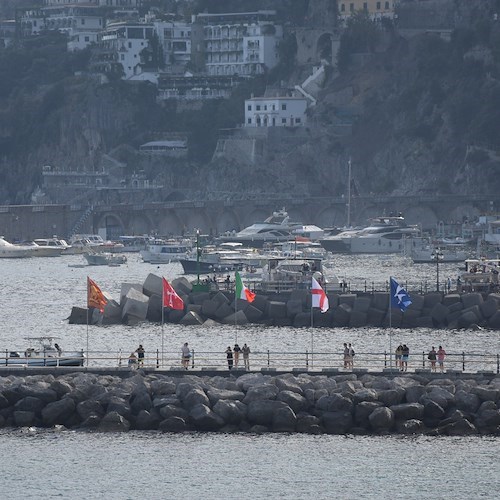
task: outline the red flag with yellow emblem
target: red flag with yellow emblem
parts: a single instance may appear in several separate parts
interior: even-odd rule
[[[91,279],[87,276],[87,304],[88,308],[94,308],[99,309],[100,313],[104,312],[104,308],[107,303],[107,300],[98,285]]]

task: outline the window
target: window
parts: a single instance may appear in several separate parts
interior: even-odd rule
[[[349,8],[350,12],[354,12],[354,3],[350,3],[350,7]]]
[[[128,48],[132,48],[132,42],[128,42]]]
[[[301,118],[295,118],[295,123],[301,123]]]
[[[387,9],[391,8],[389,7],[389,3],[387,0],[385,3],[385,9],[389,10]]]
[[[341,5],[341,12],[345,12],[345,5],[343,2]]]
[[[81,19],[81,25],[85,25],[85,19]]]
[[[260,111],[261,107],[260,105],[256,105],[256,110],[259,111]]]
[[[282,118],[281,121],[282,124],[286,124],[286,118]]]
[[[363,5],[363,10],[366,11],[368,10],[368,7],[367,2],[364,2]]]
[[[275,106],[273,103],[272,108],[273,112],[275,110]]]
[[[252,110],[252,107],[250,103],[247,107],[247,110],[250,111]]]
[[[252,123],[252,119],[250,118],[248,118],[247,121],[248,124],[251,124]]]
[[[379,10],[381,9],[381,3],[379,0],[376,4],[376,9]]]
[[[282,104],[281,106],[281,110],[285,111],[287,109],[287,105],[286,104]]]
[[[264,105],[264,110],[268,111],[267,110],[267,105]]]
[[[85,42],[89,42],[90,41],[90,37],[89,36],[85,36]]]

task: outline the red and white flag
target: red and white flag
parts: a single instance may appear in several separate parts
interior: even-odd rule
[[[312,284],[311,288],[312,298],[312,307],[319,307],[322,313],[326,312],[329,308],[329,303],[327,295],[318,282],[313,276],[312,279]]]
[[[176,292],[167,280],[163,277],[163,307],[168,307],[175,310],[184,310],[184,303],[182,299]]]

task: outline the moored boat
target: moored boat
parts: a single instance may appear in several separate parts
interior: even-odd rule
[[[127,262],[127,258],[123,255],[115,254],[107,252],[101,252],[97,253],[85,253],[84,257],[89,265],[100,265],[117,266],[123,264]]]
[[[2,359],[0,357],[0,364],[8,366],[17,366],[40,367],[45,366],[49,367],[62,366],[83,366],[85,357],[83,351],[64,353],[57,343],[53,342],[57,337],[44,336],[40,337],[29,337],[25,339],[30,343],[24,352],[12,351],[6,351],[7,355]]]
[[[148,262],[152,264],[161,264],[173,262],[176,262],[187,257],[192,248],[192,244],[191,240],[182,238],[180,239],[170,238],[172,239],[155,239],[147,243],[146,248],[140,251],[140,254],[144,262]]]
[[[9,242],[2,237],[0,237],[0,258],[26,258],[32,256],[34,252],[32,246],[26,245],[16,245]]]

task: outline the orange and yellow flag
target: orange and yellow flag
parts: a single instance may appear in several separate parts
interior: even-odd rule
[[[87,276],[87,304],[88,308],[92,307],[98,309],[102,313],[106,304],[107,304],[107,300],[98,285],[91,279]]]

